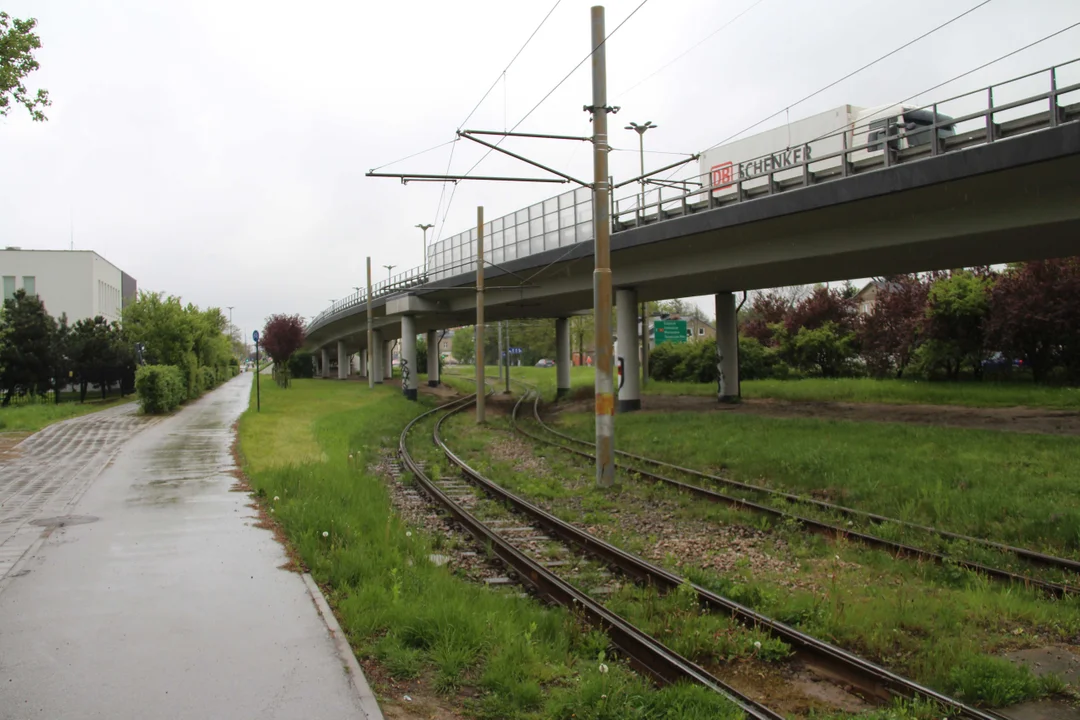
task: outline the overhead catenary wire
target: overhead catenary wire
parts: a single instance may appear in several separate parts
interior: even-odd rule
[[[372,172],[413,158],[426,153],[454,143],[458,141],[458,138],[455,138],[423,150],[414,153],[409,155],[370,169]]]
[[[800,104],[828,90],[890,57],[952,24],[992,2],[992,0],[983,0],[976,5],[927,31],[898,47],[818,89],[794,102],[786,104],[784,107],[713,145],[702,152],[707,152],[736,138]]]
[[[683,52],[654,71],[647,76],[630,87],[620,92],[615,94],[616,98],[620,99],[668,68],[722,31],[736,22],[741,18],[766,0],[756,0],[754,3],[743,10]]]

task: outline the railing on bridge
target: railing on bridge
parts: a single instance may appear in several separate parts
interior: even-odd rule
[[[877,120],[838,129],[804,144],[803,160],[778,169],[740,174],[738,178],[715,177],[711,171],[664,185],[655,184],[642,195],[641,189],[611,202],[612,233],[628,229],[914,161],[1080,120],[1080,58],[921,107],[904,107],[905,112],[920,111],[932,121],[908,134],[907,147],[897,147],[896,136],[874,138],[871,127]],[[485,257],[494,265],[593,240],[593,209],[591,188],[578,188],[485,223]],[[427,266],[411,269],[372,285],[374,300],[458,275],[476,272],[476,227],[428,246]],[[333,303],[309,323],[308,332],[367,300],[365,289]]]
[[[905,113],[920,114],[932,122],[908,132],[905,147],[900,147],[898,134],[875,138],[875,131],[884,116],[873,116],[862,124],[841,127],[800,146],[799,161],[786,164],[783,168],[746,172],[765,156],[742,161],[742,171],[729,176],[710,171],[663,185],[655,182],[643,195],[641,189],[613,201],[611,231],[615,232],[737,203],[988,143],[1080,119],[1080,59],[1078,59],[920,107],[902,106]]]

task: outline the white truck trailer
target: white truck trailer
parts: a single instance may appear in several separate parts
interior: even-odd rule
[[[878,162],[887,148],[892,153],[921,145],[930,145],[930,129],[934,123],[933,112],[900,104],[867,109],[845,105],[825,112],[713,148],[701,154],[700,165],[703,183],[710,185],[717,196],[733,193],[741,180],[743,191],[767,185],[770,174],[775,183],[803,176],[805,164],[812,173],[841,169],[841,155],[829,156],[847,149],[863,147],[848,154],[848,161],[856,165],[874,158]],[[938,138],[945,138],[956,133],[950,117],[938,114]]]

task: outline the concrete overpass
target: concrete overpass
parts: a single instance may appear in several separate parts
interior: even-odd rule
[[[736,291],[899,273],[1080,255],[1080,104],[1061,105],[1057,98],[1080,85],[1057,88],[1026,103],[1050,100],[1055,111],[1032,112],[1005,123],[992,122],[996,107],[963,119],[991,118],[982,128],[942,140],[939,146],[888,153],[854,164],[848,158],[862,147],[843,151],[835,164],[819,157],[780,182],[768,173],[767,183],[746,190],[740,184],[724,193],[708,187],[635,208],[630,216],[613,212],[612,265],[618,310],[618,355],[626,359],[626,382],[619,396],[622,410],[638,407],[637,302],[716,293],[721,397],[733,395],[737,377],[734,295]],[[489,223],[486,232],[486,320],[531,317],[562,318],[591,309],[593,256],[586,189],[571,192]],[[375,286],[371,303],[380,344],[408,335],[473,323],[475,316],[475,257],[475,231],[432,246],[428,271],[414,270]],[[366,294],[357,293],[323,312],[308,327],[307,348],[323,350],[322,367],[326,375],[331,351],[343,358],[367,348]],[[569,337],[564,322],[557,322],[560,388],[569,388]],[[375,375],[384,375],[389,363],[383,359]],[[402,357],[415,359],[407,340]],[[349,366],[339,361],[339,374]]]

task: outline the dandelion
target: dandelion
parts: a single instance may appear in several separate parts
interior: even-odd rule
[[[323,531],[322,536],[326,539],[329,535],[328,531]]]
[[[840,560],[839,555],[835,555],[834,557],[836,561],[838,561]]]
[[[274,509],[272,507],[270,510],[271,515],[272,514],[274,513]]]
[[[754,645],[755,650],[760,650],[762,646],[762,645],[760,641],[756,641],[755,640]]]
[[[412,536],[412,532],[411,531],[407,531],[406,534],[407,537],[411,537]]]
[[[603,674],[607,674],[609,669],[607,665],[603,663],[601,663],[598,668],[600,673]]]
[[[275,502],[280,500],[280,497],[275,495],[273,499]]]

